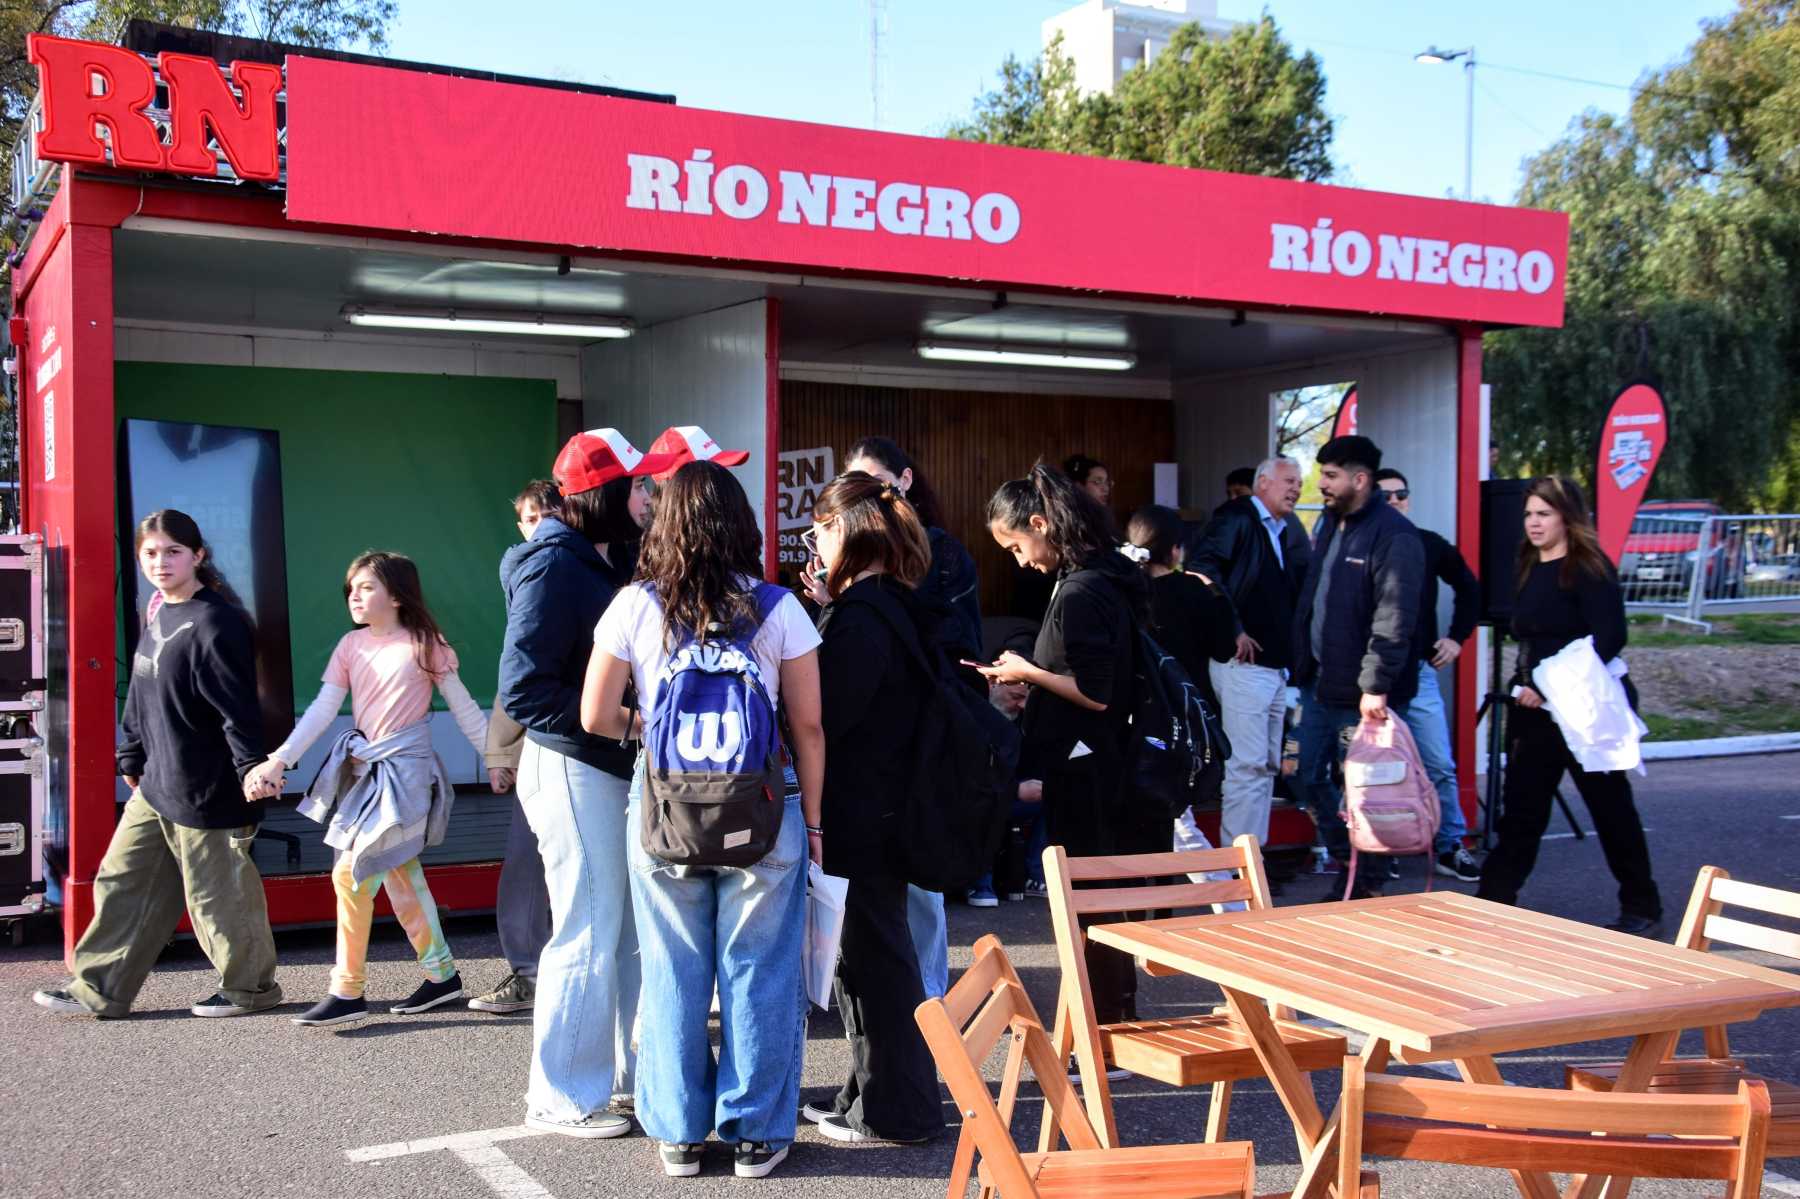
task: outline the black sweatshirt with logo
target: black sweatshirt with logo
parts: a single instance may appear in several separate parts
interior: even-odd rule
[[[234,828],[259,822],[259,808],[243,798],[241,777],[266,757],[257,688],[251,628],[246,614],[204,586],[186,602],[162,604],[137,645],[122,724],[123,741],[115,754],[120,775],[139,777],[139,791],[157,813],[175,824],[202,829]]]

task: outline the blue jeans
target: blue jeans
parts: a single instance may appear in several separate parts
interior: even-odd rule
[[[1407,705],[1403,715],[1413,734],[1422,764],[1439,797],[1442,821],[1434,843],[1434,852],[1440,855],[1459,847],[1468,830],[1460,803],[1456,771],[1437,673],[1426,661],[1419,665],[1419,694]]]
[[[559,1119],[577,1119],[605,1110],[613,1094],[632,1092],[636,1064],[630,1038],[639,1003],[640,963],[625,866],[628,829],[626,781],[526,739],[516,780],[518,798],[542,856],[553,930],[539,957],[533,1021],[534,1041],[527,1095],[528,1109]]]
[[[1298,780],[1303,799],[1312,811],[1323,844],[1334,858],[1348,861],[1350,850],[1347,827],[1341,816],[1342,794],[1332,774],[1333,767],[1342,760],[1344,752],[1343,731],[1356,728],[1362,718],[1358,705],[1341,706],[1320,702],[1313,684],[1302,688],[1301,699],[1302,713],[1298,731],[1299,749]],[[1404,718],[1405,708],[1392,708]]]
[[[787,798],[778,843],[761,861],[748,868],[674,866],[645,852],[637,835],[628,838],[631,883],[645,975],[635,1116],[648,1136],[666,1142],[700,1143],[713,1131],[725,1142],[766,1142],[778,1150],[794,1140],[805,1039],[805,1000],[801,967],[806,918],[806,838],[804,817],[798,795]],[[720,999],[721,1050],[715,1063],[708,1037],[709,1012],[715,985]],[[638,828],[643,777],[641,762],[631,788],[630,825]]]
[[[940,998],[948,988],[947,929],[943,895],[908,884],[907,889],[907,921],[919,967],[923,989],[927,998]]]

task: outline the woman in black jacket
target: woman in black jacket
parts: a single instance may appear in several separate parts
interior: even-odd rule
[[[1127,774],[1127,731],[1133,674],[1133,627],[1148,617],[1148,589],[1142,573],[1117,548],[1107,516],[1094,499],[1058,471],[1040,462],[1027,477],[1004,483],[990,499],[987,514],[990,534],[1020,565],[1055,579],[1054,589],[1030,659],[1008,649],[983,674],[993,682],[1030,685],[1023,717],[1024,753],[1040,775],[1048,840],[1073,856],[1170,851],[1173,827],[1167,818],[1132,811]],[[1098,1020],[1106,1024],[1135,1018],[1136,979],[1130,958],[1105,947],[1089,944],[1088,963]]]
[[[1578,486],[1565,478],[1547,477],[1533,481],[1527,492],[1511,631],[1520,645],[1516,683],[1521,684],[1508,721],[1508,750],[1498,844],[1485,861],[1478,896],[1513,904],[1533,867],[1561,777],[1568,771],[1589,811],[1608,865],[1619,884],[1620,917],[1608,928],[1653,937],[1661,936],[1661,901],[1653,876],[1642,825],[1625,771],[1591,772],[1580,768],[1538,691],[1529,685],[1534,667],[1571,643],[1589,635],[1602,662],[1616,658],[1626,646],[1627,628],[1620,585],[1598,542]],[[1635,698],[1627,678],[1626,693]]]
[[[821,822],[822,867],[849,880],[835,995],[852,1051],[851,1073],[831,1105],[806,1105],[805,1114],[831,1140],[906,1143],[928,1140],[943,1127],[935,1069],[912,1014],[925,997],[907,917],[907,885],[890,856],[900,799],[911,770],[918,714],[930,697],[930,683],[915,660],[934,642],[935,621],[913,590],[931,561],[927,538],[916,513],[897,488],[867,474],[852,471],[829,484],[815,503],[810,543],[825,569],[830,603],[821,615],[820,686],[827,751]]]
[[[1235,621],[1230,599],[1216,581],[1184,569],[1183,522],[1177,512],[1163,505],[1147,505],[1133,514],[1128,524],[1127,541],[1148,555],[1141,564],[1149,581],[1152,631],[1159,644],[1178,660],[1215,709],[1218,705],[1210,684],[1210,663],[1230,661],[1236,652]]]

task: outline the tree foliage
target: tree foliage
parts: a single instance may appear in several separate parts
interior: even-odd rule
[[[1156,57],[1124,74],[1115,92],[1082,96],[1075,85],[1073,67],[1057,41],[1030,64],[1009,56],[1001,68],[999,86],[977,99],[972,117],[945,130],[953,138],[1124,159],[1308,180],[1329,178],[1333,123],[1324,106],[1325,80],[1321,64],[1313,54],[1297,55],[1267,15],[1256,22],[1239,26],[1223,39],[1208,38],[1197,23],[1180,27]]]
[[[1488,337],[1486,377],[1494,387],[1494,425],[1504,468],[1572,473],[1589,483],[1604,409],[1623,382],[1645,372],[1661,383],[1671,414],[1672,440],[1653,485],[1655,495],[1713,498],[1734,509],[1759,501],[1791,507],[1800,478],[1789,459],[1800,438],[1800,295],[1795,294],[1800,253],[1800,32],[1795,0],[1742,0],[1734,14],[1708,24],[1684,58],[1643,81],[1627,119],[1589,112],[1575,121],[1567,135],[1528,163],[1519,203],[1568,211],[1572,220],[1565,325],[1559,330],[1516,330]]]

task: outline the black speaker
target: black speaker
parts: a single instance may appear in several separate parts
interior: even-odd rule
[[[1519,546],[1523,538],[1522,524],[1526,494],[1530,483],[1528,479],[1485,480],[1481,484],[1481,544],[1480,553],[1481,609],[1480,622],[1504,628],[1510,624],[1514,594]]]

